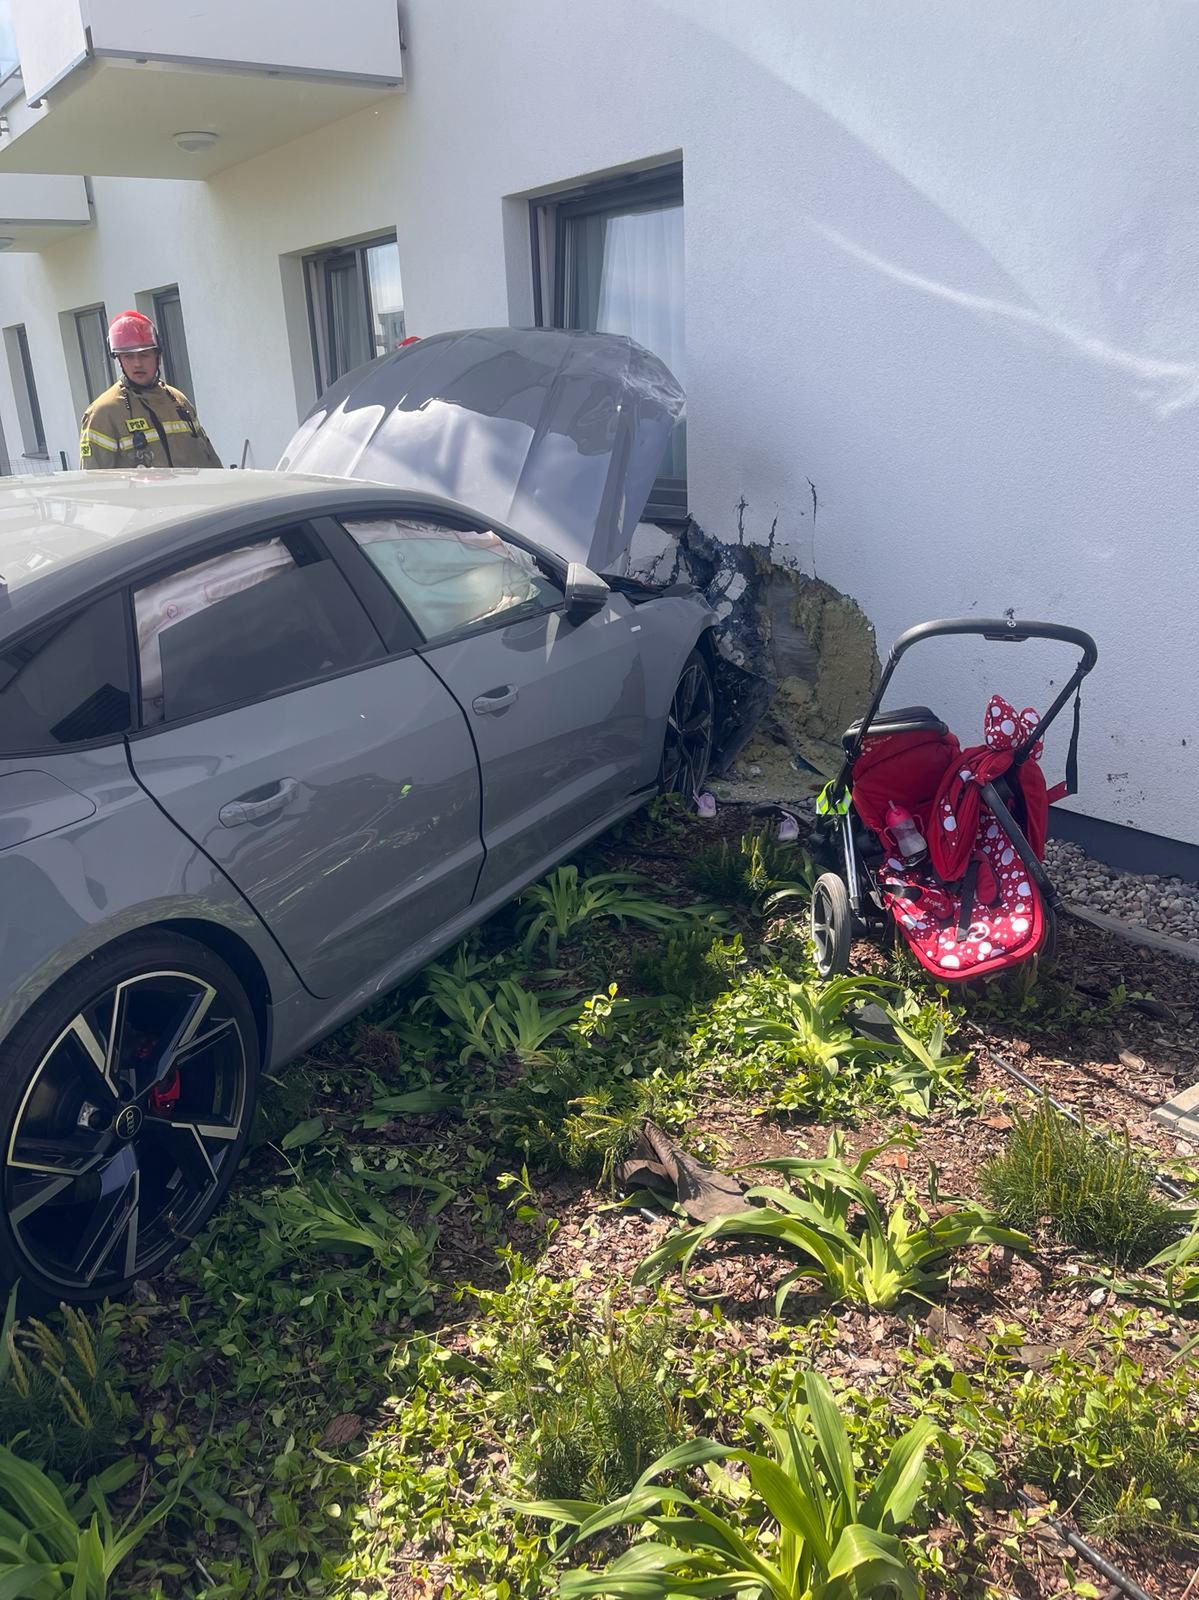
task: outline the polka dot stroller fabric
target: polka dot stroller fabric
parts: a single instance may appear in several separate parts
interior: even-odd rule
[[[1029,759],[1012,768],[1014,751],[1038,724],[1034,710],[1016,711],[998,694],[987,707],[984,744],[962,751],[953,736],[900,735],[864,745],[865,770],[855,766],[853,790],[855,809],[889,849],[896,848],[884,825],[885,794],[914,813],[929,843],[929,862],[924,868],[910,869],[896,850],[875,872],[883,900],[919,963],[946,981],[983,977],[1026,960],[1042,945],[1046,930],[1045,912],[1036,883],[1029,877],[1011,839],[982,799],[981,787],[1011,771],[1013,813],[1038,859],[1044,855],[1049,801],[1039,762],[1040,744]],[[968,924],[960,929],[963,884],[973,861],[974,885]]]

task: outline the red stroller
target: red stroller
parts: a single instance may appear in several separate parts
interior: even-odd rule
[[[927,622],[902,633],[891,651],[877,691],[866,715],[845,732],[843,769],[819,796],[817,840],[830,847],[839,836],[844,872],[824,872],[815,884],[811,904],[811,926],[817,969],[824,978],[846,970],[854,923],[881,931],[893,923],[922,967],[943,981],[982,979],[1053,951],[1058,897],[1042,866],[1050,803],[1076,791],[1081,682],[1098,659],[1095,642],[1082,630],[1050,623],[959,619]],[[1067,642],[1082,651],[1080,662],[1043,717],[1030,709],[1017,712],[996,694],[987,708],[983,744],[965,749],[932,710],[922,706],[880,712],[880,705],[901,656],[917,642],[948,634],[968,634],[1010,644],[1036,637]],[[1073,694],[1076,700],[1064,782],[1049,791],[1038,763],[1044,733]]]

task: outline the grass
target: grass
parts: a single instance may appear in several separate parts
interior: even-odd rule
[[[779,1570],[766,1594],[834,1594],[819,1539],[785,1547],[772,1463],[837,1535],[860,1524],[895,1583],[923,1582],[940,1595],[1037,1590],[1037,1544],[1005,1528],[1010,1482],[1038,1483],[1106,1536],[1160,1543],[1186,1528],[1196,1437],[1193,1358],[1171,1358],[1176,1316],[1192,1298],[1193,1252],[1143,1264],[1160,1310],[1086,1309],[1091,1280],[1058,1276],[1032,1297],[985,1269],[969,1239],[1006,1239],[974,1201],[946,1202],[924,1160],[925,1137],[970,1141],[969,1063],[954,1039],[960,1013],[918,980],[821,985],[810,966],[798,895],[775,900],[780,882],[802,882],[803,853],[757,834],[712,855],[737,867],[730,924],[690,911],[693,819],[672,802],[624,828],[656,876],[626,882],[627,855],[613,842],[485,927],[265,1091],[254,1149],[227,1205],[166,1279],[106,1312],[9,1327],[0,1362],[0,1445],[51,1486],[63,1565],[99,1541],[111,1600],[382,1600],[391,1593],[489,1600],[564,1592],[594,1592],[623,1558],[671,1563],[676,1593],[707,1529]],[[728,1169],[748,1145],[776,1176],[752,1195],[754,1227],[805,1226],[815,1247],[776,1266],[814,1268],[800,1315],[797,1281],[783,1285],[785,1323],[737,1290],[696,1307],[663,1262],[662,1281],[630,1286],[633,1267],[664,1238],[673,1256],[697,1236],[618,1202],[610,1179],[647,1115],[695,1154]],[[917,1413],[930,1417],[904,1493],[884,1518],[874,1493]],[[530,1517],[512,1508],[531,1499],[579,1502],[614,1520],[586,1544],[570,1518]],[[638,1480],[670,1555],[655,1554],[619,1507]],[[1060,1307],[1080,1308],[1068,1338],[1082,1353],[1030,1371],[1028,1348],[1061,1340]],[[927,1331],[913,1291],[967,1322],[967,1336],[948,1345]],[[863,1038],[850,1013],[869,999],[893,1024],[890,1038]],[[812,1117],[847,1131],[828,1157],[813,1156]],[[1130,1150],[1119,1193],[1126,1229],[1138,1158]],[[97,1470],[105,1512],[87,1488]],[[1075,1016],[1080,1033],[1106,1019]]]
[[[1180,1214],[1156,1196],[1150,1164],[1126,1140],[1115,1146],[1095,1140],[1086,1126],[1073,1123],[1044,1099],[1028,1117],[1016,1115],[1005,1152],[982,1169],[979,1180],[989,1201],[1012,1225],[1028,1230],[1047,1224],[1061,1241],[1121,1263],[1141,1264],[1164,1247],[1178,1231]]]

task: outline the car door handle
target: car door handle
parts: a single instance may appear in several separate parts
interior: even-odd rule
[[[507,685],[479,696],[472,701],[472,708],[477,715],[492,714],[511,706],[518,699],[518,687]]]
[[[223,826],[232,828],[273,815],[283,809],[299,790],[298,781],[288,776],[277,783],[273,792],[262,798],[254,799],[244,798],[230,802],[219,809],[218,818]]]

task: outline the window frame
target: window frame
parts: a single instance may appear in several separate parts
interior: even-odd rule
[[[0,658],[47,632],[69,626],[76,617],[116,596],[119,600],[124,633],[125,664],[129,698],[129,715],[126,729],[119,733],[109,733],[89,739],[23,747],[7,751],[0,740],[0,764],[33,757],[44,758],[113,747],[126,741],[140,724],[140,676],[131,593],[118,583],[99,588],[82,600],[78,599],[29,625],[0,642]]]
[[[370,277],[365,254],[373,248],[388,244],[398,245],[397,235],[393,230],[352,243],[333,246],[305,253],[302,257],[306,301],[317,398],[354,367],[345,366],[333,373],[335,349],[333,338],[333,289],[331,268],[338,271],[351,263],[356,276],[361,310],[365,314],[366,344],[373,351],[375,310],[371,296]],[[366,361],[377,359],[373,354]]]
[[[568,276],[571,222],[612,211],[662,210],[665,200],[685,204],[682,160],[675,160],[648,168],[582,183],[533,198],[529,203],[533,285],[534,322],[537,326],[565,329],[571,326],[567,319],[569,287]],[[687,477],[662,476],[656,480],[643,514],[643,520],[672,524],[689,521]]]
[[[374,668],[409,651],[392,652],[377,622],[353,578],[319,530],[322,516],[302,513],[249,526],[211,542],[203,542],[187,552],[143,570],[127,582],[127,618],[135,675],[132,686],[134,722],[127,738],[131,741],[150,737],[270,701],[330,681]],[[265,694],[251,695],[181,717],[164,716],[160,721],[146,722],[142,716],[143,698],[141,655],[137,636],[136,591],[164,578],[217,557],[229,551],[262,543],[293,532],[308,540],[323,559],[331,561],[379,644],[379,653],[367,661],[359,662],[277,688]]]
[[[14,325],[14,334],[18,352],[31,426],[34,434],[35,448],[29,450],[27,439],[22,441],[26,448],[21,452],[25,459],[49,459],[44,424],[33,371],[26,324]]]
[[[184,325],[180,287],[176,284],[153,292],[151,299],[153,311],[153,320],[160,341],[162,375],[167,383],[180,389],[194,403],[190,362],[190,353],[186,347],[186,331],[184,326],[184,358],[187,370],[188,383],[185,385],[179,381],[179,374],[176,369],[176,356],[171,343],[167,322],[162,313],[162,306],[172,304],[178,308],[180,324]]]
[[[104,302],[76,308],[72,313],[85,391],[88,395],[89,406],[116,381],[114,362],[108,346],[108,320]],[[91,382],[81,323],[81,319],[94,315],[99,317],[101,340],[108,379],[95,393],[91,393]]]

